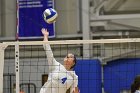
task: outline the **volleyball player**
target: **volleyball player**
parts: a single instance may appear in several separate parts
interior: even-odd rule
[[[140,75],[137,75],[134,80],[134,81],[131,86],[131,93],[140,93]]]
[[[64,59],[64,65],[63,65],[56,61],[53,55],[51,48],[49,44],[45,44],[43,45],[46,52],[49,68],[49,75],[48,80],[43,86],[40,91],[40,93],[66,93],[67,90],[70,89],[70,93],[79,93],[79,90],[77,86],[78,86],[78,77],[75,73],[75,71],[72,71],[73,68],[76,64],[76,57],[71,53],[68,54]],[[48,32],[46,28],[45,30],[44,28],[41,30],[43,35],[44,35],[44,41],[48,41],[49,32]]]

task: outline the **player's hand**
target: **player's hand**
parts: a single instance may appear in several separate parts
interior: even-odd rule
[[[72,92],[75,93],[80,93],[80,89],[79,91],[78,87],[75,87],[75,91]]]
[[[48,30],[44,28],[41,29],[43,35],[48,36],[49,34]]]

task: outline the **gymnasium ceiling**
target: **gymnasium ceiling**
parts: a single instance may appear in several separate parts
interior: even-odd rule
[[[135,14],[140,13],[140,0],[104,0],[107,1],[104,7],[104,11],[106,11],[103,13],[108,14]]]

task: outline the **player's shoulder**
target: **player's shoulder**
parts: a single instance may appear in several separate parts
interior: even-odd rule
[[[72,76],[76,78],[78,78],[78,75],[74,72],[76,71],[68,71],[71,75]]]

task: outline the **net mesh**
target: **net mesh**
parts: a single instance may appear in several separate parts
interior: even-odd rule
[[[136,40],[130,42],[129,40],[125,42],[121,42],[121,39],[120,41],[121,43],[117,42],[117,43],[112,42],[111,43],[109,39],[108,43],[98,43],[100,42],[94,43],[89,42],[83,43],[60,44],[53,42],[51,46],[55,59],[62,64],[63,64],[64,57],[69,53],[72,53],[76,55],[77,59],[77,63],[75,68],[73,69],[75,70],[77,75],[78,75],[78,86],[80,90],[80,93],[105,93],[103,92],[110,93],[125,93],[125,92],[129,93],[131,88],[131,84],[132,84],[135,77],[140,74],[140,67],[139,69],[140,61],[140,55],[139,51],[140,47],[140,43]],[[27,43],[21,44],[19,44],[19,73],[20,91],[24,91],[26,93],[39,93],[40,90],[44,83],[47,81],[49,72],[48,69],[47,57],[45,53],[45,51],[43,47],[40,43],[36,42],[36,44],[31,45],[25,44]],[[3,84],[3,93],[15,93],[14,88],[14,84],[16,83],[15,72],[15,50],[13,45],[10,45],[5,49],[4,60]],[[89,48],[83,48],[84,45],[88,45],[91,47]],[[100,40],[101,42],[104,40]],[[89,53],[86,55],[84,54]]]

